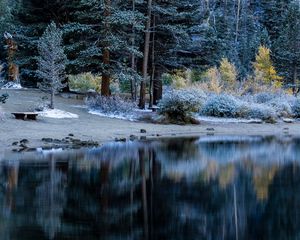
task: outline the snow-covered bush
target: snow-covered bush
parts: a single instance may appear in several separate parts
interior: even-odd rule
[[[268,102],[267,104],[268,106],[273,108],[275,111],[278,117],[292,117],[293,113],[292,109],[292,105],[294,101],[287,96],[282,96],[275,98]]]
[[[255,94],[254,96],[254,100],[255,102],[260,104],[262,103],[266,103],[274,99],[275,97],[276,99],[276,95],[273,93],[266,92],[262,92],[262,93]]]
[[[204,105],[201,111],[202,114],[207,116],[218,117],[233,117],[231,118],[239,117],[243,117],[244,113],[243,114],[243,110],[241,107],[241,103],[239,100],[232,96],[224,94],[220,94],[222,95],[214,95],[210,97]]]
[[[133,114],[134,109],[136,108],[136,104],[130,101],[128,101],[118,96],[105,97],[103,96],[98,95],[94,97],[90,97],[86,99],[86,103],[89,107],[90,109],[98,111],[101,113],[106,114],[112,114],[122,116],[127,116]]]
[[[243,107],[245,110],[247,118],[260,119],[264,121],[269,123],[273,123],[276,122],[277,117],[276,113],[274,109],[266,105],[262,104],[250,103],[245,103],[248,104],[243,106],[245,107]]]
[[[295,101],[292,106],[292,112],[294,116],[294,117],[299,118],[300,118],[300,99],[299,99],[295,100]]]
[[[190,89],[186,89],[184,90],[171,90],[165,93],[162,99],[159,103],[159,113],[164,116],[168,118],[168,120],[176,122],[182,122],[187,123],[191,122],[191,118],[193,113],[199,112],[199,111],[203,104],[204,100],[206,96],[203,91]]]

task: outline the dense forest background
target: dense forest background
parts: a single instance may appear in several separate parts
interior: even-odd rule
[[[178,73],[190,68],[192,81],[200,81],[203,73],[209,68],[220,65],[221,60],[225,58],[236,67],[237,77],[240,82],[249,78],[255,70],[253,65],[260,45],[271,49],[271,58],[278,74],[283,80],[284,84],[296,83],[300,72],[300,0],[147,0],[105,0],[101,1],[91,0],[65,0],[61,1],[19,0],[0,0],[0,58],[1,62],[7,62],[9,57],[7,53],[4,32],[10,33],[17,45],[16,53],[13,57],[20,70],[20,78],[23,85],[28,86],[35,86],[39,80],[36,75],[37,63],[37,43],[49,23],[53,21],[63,30],[64,49],[68,59],[66,70],[68,75],[73,75],[90,72],[102,76],[102,85],[104,80],[112,82],[116,79],[120,82],[122,87],[132,93],[132,97],[136,98],[138,86],[153,88],[154,98],[158,98],[161,93],[162,77],[165,73]]]

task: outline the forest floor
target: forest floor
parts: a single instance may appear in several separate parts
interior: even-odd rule
[[[11,114],[12,112],[25,111],[31,110],[40,100],[45,94],[38,90],[30,89],[22,89],[18,90],[0,90],[0,95],[7,92],[9,96],[7,103],[0,106],[5,113],[4,119],[0,120],[0,156],[4,151],[12,149],[12,143],[24,139],[28,139],[31,146],[42,146],[41,138],[50,138],[61,139],[66,137],[71,133],[77,138],[84,141],[91,140],[101,143],[115,140],[117,138],[128,138],[131,134],[140,137],[155,138],[160,137],[201,136],[214,134],[215,135],[284,135],[288,134],[293,135],[300,135],[300,122],[289,124],[285,123],[269,124],[226,123],[209,123],[203,122],[199,125],[168,125],[154,124],[142,122],[135,122],[117,119],[108,118],[95,115],[89,114],[83,100],[68,96],[56,96],[56,108],[78,115],[78,118],[70,118],[64,119],[48,118],[39,116],[37,121],[30,121],[16,120]],[[141,129],[145,129],[147,133],[141,133]]]

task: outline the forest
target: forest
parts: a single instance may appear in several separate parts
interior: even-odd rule
[[[171,100],[177,95],[190,95],[181,89],[196,88],[209,93],[226,94],[223,98],[266,92],[280,92],[297,95],[299,88],[300,64],[300,0],[294,0],[130,0],[126,1],[114,0],[72,0],[56,1],[22,0],[0,0],[0,43],[0,55],[3,79],[19,80],[24,87],[37,87],[50,80],[49,73],[56,65],[51,66],[40,57],[43,52],[43,42],[47,41],[46,32],[53,32],[49,45],[53,44],[52,55],[58,57],[60,68],[57,72],[56,90],[70,90],[74,89],[82,91],[94,90],[104,96],[122,94],[137,102],[140,109],[160,103],[162,110],[168,100],[168,95],[161,101],[164,92],[169,93],[168,89],[172,89]],[[237,114],[223,112],[211,115],[230,117]],[[92,106],[104,100],[99,98],[92,101]],[[193,91],[191,98],[203,98]],[[186,108],[200,108],[194,105]],[[50,47],[44,44],[44,50]]]

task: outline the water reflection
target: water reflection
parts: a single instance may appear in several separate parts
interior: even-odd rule
[[[175,239],[299,239],[300,235],[300,154],[300,139],[282,138],[238,137],[204,137],[189,139],[175,139],[159,141],[108,144],[98,149],[72,152],[45,152],[5,156],[0,165],[0,240],[28,239]]]

